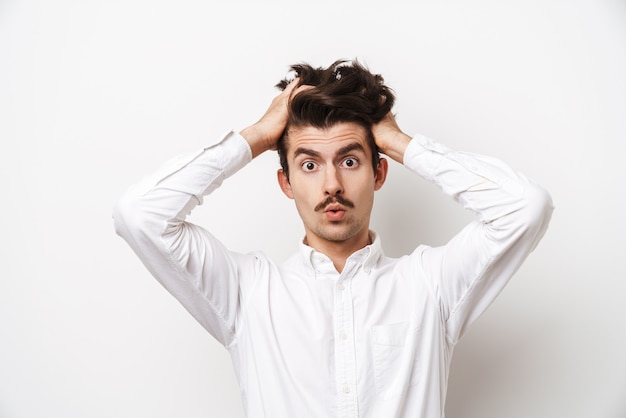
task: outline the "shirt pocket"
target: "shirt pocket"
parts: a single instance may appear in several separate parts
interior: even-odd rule
[[[394,324],[373,326],[371,334],[376,390],[381,399],[389,399],[400,396],[406,393],[410,387],[416,384],[417,379],[418,367],[415,348],[418,328],[407,322]]]

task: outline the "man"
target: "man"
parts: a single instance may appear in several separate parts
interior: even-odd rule
[[[546,191],[496,159],[453,151],[419,134],[412,138],[401,131],[390,111],[395,99],[379,75],[374,75],[357,62],[337,62],[323,70],[305,64],[293,66],[297,78],[279,83],[283,89],[259,121],[238,133],[228,133],[220,143],[186,159],[182,159],[130,190],[117,206],[114,216],[117,232],[128,242],[150,271],[230,353],[248,418],[394,417],[428,418],[443,417],[448,374],[453,350],[462,335],[496,297],[545,232],[553,208]],[[191,210],[226,179],[259,154],[278,148],[282,167],[277,173],[280,187],[295,203],[306,230],[297,254],[279,266],[262,254],[239,254],[227,249],[205,230],[184,220]],[[384,184],[389,164],[378,151],[411,169],[476,213],[476,218],[443,247],[420,246],[411,254],[395,260],[383,255],[379,236],[368,228],[375,192]]]

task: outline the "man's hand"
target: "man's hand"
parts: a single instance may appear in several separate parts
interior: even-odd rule
[[[379,122],[372,126],[372,130],[375,142],[380,151],[401,164],[403,164],[403,159],[406,148],[411,139],[411,137],[405,134],[399,127],[392,113],[390,112]]]
[[[240,133],[249,144],[252,151],[253,158],[268,150],[275,150],[277,142],[285,129],[288,117],[288,104],[293,94],[295,94],[300,91],[311,86],[300,86],[296,88],[299,80],[296,78],[277,96],[273,100],[263,116],[254,124],[242,130]]]

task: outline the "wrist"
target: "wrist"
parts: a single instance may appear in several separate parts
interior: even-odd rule
[[[248,143],[252,152],[252,159],[264,152],[272,148],[269,144],[270,142],[265,137],[262,132],[258,129],[256,125],[252,125],[240,131],[240,134]]]
[[[397,162],[401,164],[403,163],[404,154],[412,138],[408,135],[400,131],[398,131],[387,136],[384,144],[379,147],[382,152]]]

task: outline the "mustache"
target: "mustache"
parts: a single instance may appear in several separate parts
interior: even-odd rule
[[[327,206],[333,203],[338,203],[346,207],[350,208],[354,208],[354,203],[349,200],[344,198],[340,195],[335,195],[337,196],[329,196],[327,199],[320,203],[315,207],[315,211],[320,211],[324,210]]]

